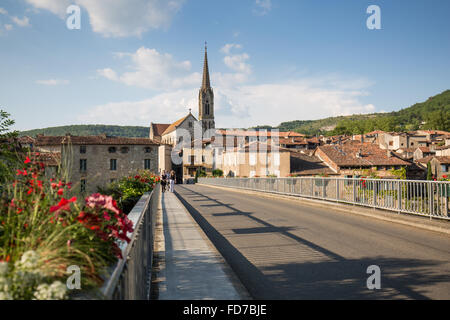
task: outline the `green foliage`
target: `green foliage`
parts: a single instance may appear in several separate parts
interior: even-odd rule
[[[345,134],[349,135],[367,133],[375,130],[392,131],[413,131],[419,129],[439,130],[450,131],[450,89],[432,97],[422,103],[418,103],[408,108],[395,112],[333,117],[317,120],[298,120],[282,123],[277,127],[263,126],[255,128],[268,129],[278,129],[281,131],[294,131],[306,134],[312,136],[320,134],[327,135],[336,135]]]
[[[124,212],[128,214],[139,200],[143,194],[152,190],[154,186],[160,179],[147,170],[141,170],[135,175],[126,177],[114,182],[103,188],[99,186],[98,190],[101,194],[110,195],[116,200],[120,209]]]
[[[391,173],[398,179],[406,180],[406,168],[404,167],[401,168],[396,170],[394,169],[390,170]]]
[[[212,175],[215,177],[223,177],[224,173],[223,170],[217,169],[216,169],[212,171]]]
[[[433,176],[432,171],[431,164],[429,161],[427,164],[427,180],[433,180]]]
[[[130,137],[149,137],[149,127],[131,126],[124,126],[102,125],[68,125],[70,126],[53,127],[41,129],[36,129],[27,131],[23,131],[19,133],[21,137],[26,135],[34,137],[38,134],[42,134],[50,136],[63,136],[69,133],[73,135],[79,136],[96,135],[105,134],[109,136]]]
[[[0,186],[6,182],[11,180],[14,176],[14,170],[18,168],[21,164],[20,153],[21,149],[16,139],[18,135],[18,131],[10,131],[10,127],[16,122],[8,117],[11,115],[0,109]],[[1,192],[1,186],[0,189]]]

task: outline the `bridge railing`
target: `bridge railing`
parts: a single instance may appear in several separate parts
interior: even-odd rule
[[[198,183],[212,185],[289,195],[358,205],[430,217],[450,220],[449,213],[450,182],[438,181],[400,180],[354,178],[301,177],[297,178],[199,178]]]
[[[160,185],[156,184],[154,190],[150,193],[144,194],[129,214],[128,218],[133,222],[134,232],[129,236],[131,240],[129,243],[124,242],[119,245],[123,256],[112,269],[110,275],[106,280],[101,290],[105,299],[112,300],[149,300],[151,280],[151,273],[153,261],[153,248],[156,213],[158,209],[159,191]]]

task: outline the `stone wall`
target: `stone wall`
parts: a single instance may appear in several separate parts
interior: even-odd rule
[[[134,173],[145,168],[144,166],[146,158],[150,160],[150,171],[157,173],[159,168],[158,145],[86,145],[86,153],[80,153],[80,145],[74,145],[69,148],[64,146],[62,153],[64,158],[67,162],[66,168],[69,174],[69,179],[73,184],[73,188],[81,189],[82,180],[86,180],[86,193],[97,192],[97,186],[105,186],[111,182]],[[117,165],[116,170],[110,170],[110,159],[116,159]],[[80,159],[86,159],[86,171],[80,170]],[[110,147],[116,147],[116,152],[112,153],[108,152]],[[121,148],[128,148],[128,152],[123,152]],[[146,153],[146,148],[150,148],[150,152]]]

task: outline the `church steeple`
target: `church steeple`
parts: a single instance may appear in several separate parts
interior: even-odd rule
[[[214,95],[212,87],[211,89],[209,70],[208,64],[207,49],[207,45],[205,41],[205,49],[203,70],[203,74],[202,85],[199,91],[199,121],[201,121],[204,134],[206,130],[215,129],[214,112]],[[209,136],[211,131],[206,135]]]
[[[210,88],[210,80],[208,64],[207,51],[207,44],[205,41],[205,50],[204,61],[203,72],[202,89]]]

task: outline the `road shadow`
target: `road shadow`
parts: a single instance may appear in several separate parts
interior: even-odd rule
[[[256,217],[250,212],[241,212],[240,210],[211,197],[182,186],[178,186],[177,196],[232,268],[254,299],[292,300],[307,299],[427,299],[430,293],[427,288],[437,283],[450,283],[450,274],[438,274],[433,271],[437,267],[446,263],[442,261],[428,261],[393,257],[377,256],[372,258],[350,259],[345,258],[327,249],[291,233],[297,227],[278,227]],[[243,216],[259,223],[261,227],[232,230],[237,234],[255,234],[268,232],[277,233],[290,238],[316,252],[326,256],[326,261],[289,263],[278,262],[262,267],[258,267],[253,264],[234,246],[208,220],[199,210],[207,210],[207,204],[195,208],[191,202],[190,196],[203,197],[212,203],[213,207],[222,206],[232,211],[231,213],[219,213],[210,215],[215,217],[238,216]],[[367,280],[369,275],[366,268],[372,265],[378,265],[381,270],[381,290],[371,290],[367,288]],[[441,296],[434,297],[440,299],[450,299],[450,289]]]

